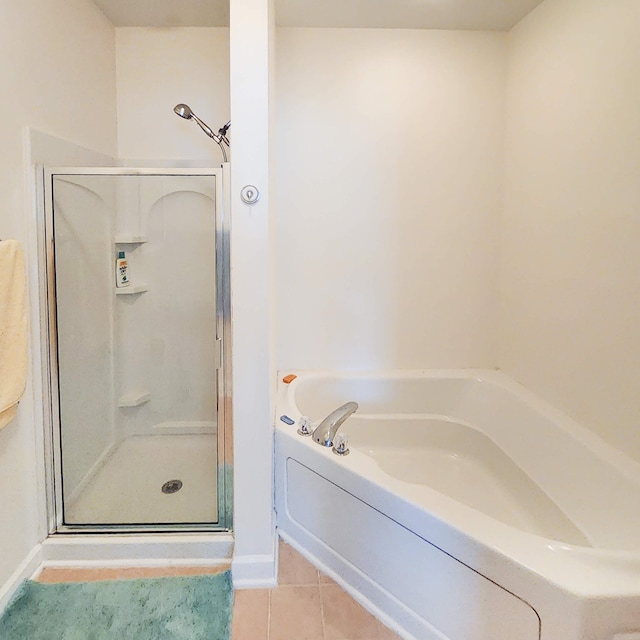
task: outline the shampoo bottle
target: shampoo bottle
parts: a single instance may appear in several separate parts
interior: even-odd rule
[[[130,284],[128,269],[128,265],[124,251],[120,251],[118,254],[118,257],[116,261],[116,287],[119,288],[129,286]]]

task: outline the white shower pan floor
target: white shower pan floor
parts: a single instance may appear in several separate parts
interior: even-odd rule
[[[93,477],[89,479],[78,496],[65,506],[65,524],[74,525],[215,523],[218,519],[217,498],[217,439],[215,434],[186,434],[182,435],[146,435],[129,437],[117,445]],[[162,493],[162,486],[170,480],[180,480],[183,484],[180,490],[171,494]]]

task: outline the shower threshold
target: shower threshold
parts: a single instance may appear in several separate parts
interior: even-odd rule
[[[113,567],[148,567],[173,565],[190,566],[217,566],[229,563],[233,553],[233,536],[231,532],[186,533],[180,532],[156,534],[148,533],[129,534],[115,533],[86,535],[78,534],[69,535],[58,533],[50,535],[41,545],[41,561],[44,566]]]

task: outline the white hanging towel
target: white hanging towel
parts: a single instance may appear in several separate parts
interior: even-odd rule
[[[0,430],[4,427],[15,417],[18,405],[26,386],[28,356],[27,351],[28,319],[26,297],[26,281],[23,252],[20,243],[15,240],[0,241]]]

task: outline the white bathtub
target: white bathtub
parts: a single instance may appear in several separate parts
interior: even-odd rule
[[[276,421],[276,521],[283,537],[343,585],[366,606],[406,638],[426,640],[640,640],[640,467],[497,371],[439,371],[350,376],[324,373],[300,373],[290,385],[279,382]],[[361,407],[340,429],[350,436],[351,454],[342,458],[302,435],[279,418],[309,415],[315,423],[344,402],[355,400]]]

